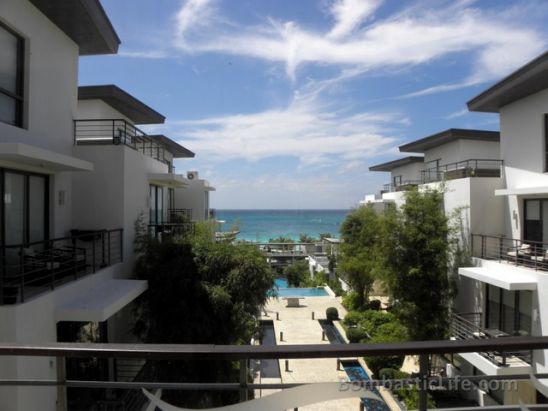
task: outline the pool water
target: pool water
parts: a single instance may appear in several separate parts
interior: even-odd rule
[[[275,278],[275,290],[277,291],[278,297],[309,297],[326,296],[330,296],[327,292],[323,287],[309,288],[305,288],[289,287],[287,279],[283,278]]]
[[[362,366],[358,362],[354,361],[348,362],[343,362],[343,366],[345,371],[349,377],[350,381],[366,381],[370,380],[369,376]],[[365,407],[368,411],[391,411],[384,401],[373,400],[366,398],[362,398],[362,401]],[[376,387],[369,390],[380,397],[380,394]]]

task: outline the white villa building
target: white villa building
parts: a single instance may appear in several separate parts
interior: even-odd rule
[[[464,241],[471,253],[473,266],[459,268],[458,284],[459,293],[454,303],[452,318],[452,339],[496,338],[511,335],[533,336],[548,335],[548,175],[548,54],[547,52],[468,102],[470,111],[500,113],[500,132],[452,129],[401,146],[400,151],[407,153],[422,153],[425,162],[409,157],[371,167],[371,171],[391,172],[391,185],[375,197],[369,196],[360,203],[380,210],[379,203],[392,203],[399,207],[405,201],[404,192],[410,187],[436,187],[444,183],[444,208],[447,214],[460,210]],[[533,355],[529,352],[504,353],[500,352],[462,354],[453,356],[447,368],[448,375],[494,375],[548,373],[548,351],[538,351]],[[528,381],[519,381],[517,390],[482,390],[478,388],[463,394],[482,405],[517,404],[519,400],[531,404],[547,401]],[[420,182],[416,184],[397,184],[415,179],[420,166]]]
[[[75,340],[83,330],[93,331],[89,342],[128,342],[131,338],[129,318],[131,302],[147,289],[147,282],[131,279],[136,220],[143,215],[145,228],[156,233],[172,233],[179,225],[172,223],[172,216],[192,201],[193,193],[185,190],[193,184],[189,179],[174,172],[173,159],[193,157],[193,153],[165,136],[144,134],[136,125],[163,123],[164,117],[120,88],[112,85],[78,87],[78,62],[81,55],[116,54],[120,41],[99,1],[21,0],[2,0],[0,5],[0,190],[3,201],[0,210],[0,240],[2,244],[0,283],[0,341],[25,344]],[[0,411],[63,409],[64,394],[55,387],[4,387],[0,388]],[[2,357],[0,361],[0,379],[55,379],[65,366],[54,358]],[[209,212],[209,184],[202,183],[203,191],[195,206],[198,221]],[[117,365],[111,361],[103,367],[104,378],[117,378]]]

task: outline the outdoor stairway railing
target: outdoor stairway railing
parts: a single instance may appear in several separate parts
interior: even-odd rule
[[[472,256],[484,259],[493,260],[519,266],[530,268],[536,270],[548,270],[548,243],[533,241],[508,238],[503,236],[495,236],[479,234],[472,234],[471,239],[471,246]]]
[[[58,410],[63,411],[67,409],[66,390],[72,387],[100,389],[156,390],[161,389],[203,391],[230,390],[240,391],[240,401],[247,401],[249,389],[286,389],[310,384],[303,382],[292,383],[254,384],[249,381],[249,365],[251,360],[272,359],[284,359],[289,361],[293,359],[346,358],[368,356],[419,355],[420,371],[416,377],[404,380],[369,380],[352,382],[352,387],[392,386],[397,382],[406,385],[415,385],[419,391],[419,410],[427,410],[427,391],[429,387],[444,386],[465,380],[474,383],[497,380],[529,380],[534,377],[534,383],[543,378],[548,378],[547,374],[524,375],[462,376],[455,378],[429,376],[429,356],[434,354],[439,355],[475,352],[503,352],[523,350],[548,350],[548,337],[510,337],[503,338],[406,342],[400,343],[325,345],[327,344],[257,346],[193,345],[123,344],[56,343],[35,345],[16,343],[0,343],[0,357],[57,357],[57,379],[11,379],[7,378],[0,380],[0,387],[57,387]],[[65,358],[83,358],[139,358],[147,360],[186,361],[216,360],[239,361],[240,367],[240,376],[239,381],[221,383],[217,382],[187,382],[183,383],[138,381],[132,382],[67,380],[65,376]],[[349,382],[338,381],[339,392],[342,388],[352,389]],[[519,404],[514,407],[505,407],[504,410],[523,410],[526,405]],[[548,409],[535,406],[529,409]],[[462,410],[479,409],[467,407]]]
[[[481,327],[481,313],[451,313],[451,335],[458,340],[465,340],[492,339],[501,337]],[[509,357],[515,357],[528,364],[532,363],[532,355],[531,351],[486,351],[477,353],[486,358],[494,364],[498,366],[508,366],[507,361]]]
[[[0,305],[12,304],[23,302],[31,295],[36,295],[51,290],[64,283],[76,280],[87,274],[94,273],[104,267],[123,261],[123,228],[109,230],[72,230],[70,236],[42,241],[0,246]]]
[[[481,159],[470,159],[462,161],[456,162],[429,168],[421,171],[421,183],[427,183],[445,180],[449,180],[470,177],[501,177],[501,169],[503,164],[503,160]]]

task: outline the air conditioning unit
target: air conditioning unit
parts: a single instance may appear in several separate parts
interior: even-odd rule
[[[198,179],[198,171],[188,171],[187,174],[187,179],[190,180],[194,180]]]

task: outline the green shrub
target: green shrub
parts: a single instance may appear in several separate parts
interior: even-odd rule
[[[368,339],[368,335],[366,331],[363,329],[358,327],[355,327],[347,329],[346,334],[348,339],[350,343],[358,343]]]
[[[348,327],[352,326],[356,326],[362,319],[362,313],[361,313],[357,311],[351,311],[346,314],[346,315],[343,320],[344,325],[348,326]]]
[[[380,378],[380,371],[384,369],[400,369],[403,363],[404,356],[373,356],[369,357],[364,357],[364,360],[376,378]],[[373,340],[369,341],[373,343]]]
[[[394,390],[394,393],[402,400],[405,405],[407,409],[418,409],[419,399],[419,392],[416,386],[410,386],[403,388]],[[431,395],[428,392],[427,397],[427,408],[430,409],[436,408],[436,405]]]
[[[347,310],[351,311],[356,310],[360,310],[362,307],[359,306],[359,296],[353,291],[349,291],[343,299],[342,304]]]
[[[362,319],[359,324],[364,328],[373,336],[376,334],[378,329],[384,324],[396,321],[396,320],[393,314],[380,311],[367,310],[362,313]]]
[[[381,308],[381,301],[377,299],[373,300],[371,300],[368,304],[368,309],[371,310],[379,311]]]
[[[397,371],[398,370],[391,368],[383,368],[379,370],[378,374],[378,378],[382,380],[390,380],[395,379],[395,375]]]
[[[333,321],[338,319],[339,317],[338,311],[336,307],[330,307],[326,309],[326,319],[330,321]]]

